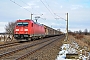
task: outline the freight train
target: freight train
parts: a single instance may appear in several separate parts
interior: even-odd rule
[[[14,31],[14,38],[20,41],[25,41],[26,40],[27,41],[36,39],[41,38],[53,36],[60,35],[61,32],[49,27],[45,25],[41,24],[38,23],[33,21],[34,20],[27,19],[25,20],[17,20],[16,23]]]

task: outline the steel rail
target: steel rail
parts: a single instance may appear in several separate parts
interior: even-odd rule
[[[14,43],[13,43],[2,45],[1,44],[0,49],[13,46],[18,45],[20,45],[20,43],[16,42]]]
[[[32,54],[46,46],[57,40],[62,37],[64,36],[61,36],[59,37],[55,39],[54,39],[48,43],[44,45],[41,46],[41,47],[34,49],[34,50],[27,53],[15,59],[16,60],[21,60]]]
[[[8,45],[8,44],[19,43],[17,42],[12,42],[10,43],[0,44],[0,46]]]
[[[0,58],[4,57],[5,56],[10,55],[17,52],[30,47],[43,43],[48,41],[51,40],[51,39],[47,40],[41,42],[28,45],[26,45],[20,48],[18,48],[14,50],[13,50],[0,54]],[[55,38],[54,36],[53,40]]]

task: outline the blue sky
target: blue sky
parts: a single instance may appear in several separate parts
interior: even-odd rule
[[[69,30],[73,31],[80,30],[84,31],[84,29],[86,29],[90,30],[90,21],[89,23],[90,19],[90,0],[1,0],[0,3],[0,32],[5,32],[5,25],[9,24],[7,23],[9,22],[13,22],[17,20],[18,19],[30,19],[31,17],[30,18],[31,13],[35,14],[33,15],[33,19],[35,22],[34,18],[35,19],[34,17],[36,16],[38,16],[42,17],[38,19],[38,22],[49,26],[56,29],[60,29],[61,31],[65,32],[66,26],[66,21],[60,18],[61,16],[62,18],[66,19],[66,13],[70,14],[69,15]],[[11,2],[13,1],[16,3]],[[57,18],[59,19],[54,19]],[[60,17],[58,17],[59,15]]]

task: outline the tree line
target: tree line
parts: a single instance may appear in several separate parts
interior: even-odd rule
[[[87,29],[86,28],[83,32],[82,30],[71,32],[73,31],[68,30],[70,31],[67,33],[72,34],[75,33],[73,34],[85,35],[90,35],[90,31]]]

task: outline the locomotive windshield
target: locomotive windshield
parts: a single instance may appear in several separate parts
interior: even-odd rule
[[[17,26],[28,26],[28,22],[17,22]]]

